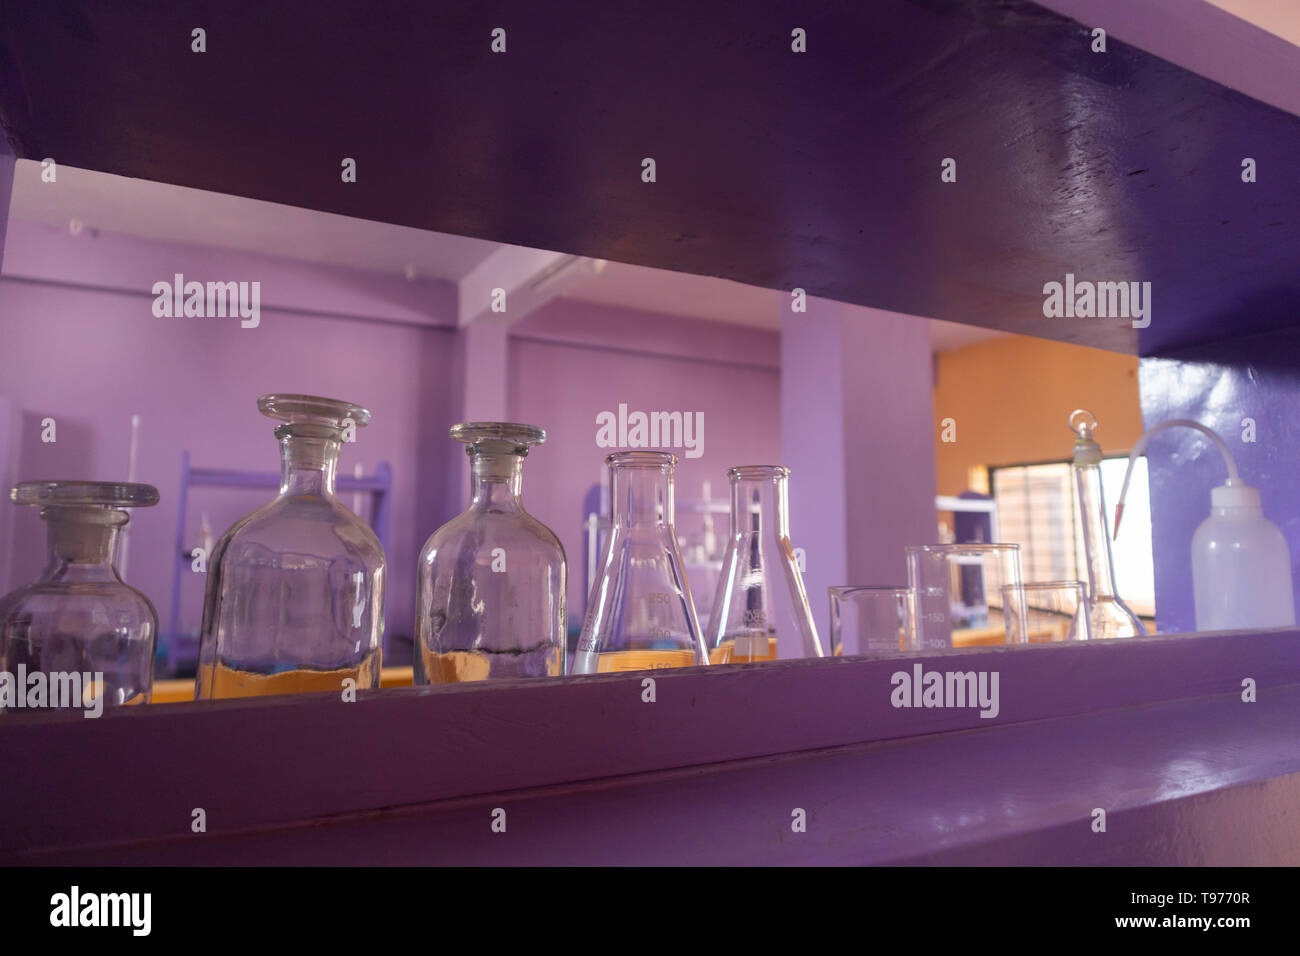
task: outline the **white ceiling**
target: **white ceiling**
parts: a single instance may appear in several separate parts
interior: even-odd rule
[[[62,166],[58,167],[56,184],[42,183],[37,161],[16,162],[10,217],[64,227],[75,218],[87,228],[142,238],[214,246],[374,271],[404,273],[411,264],[422,277],[456,281],[496,249],[495,243],[318,212],[313,210]]]
[[[357,219],[290,206],[59,166],[56,185],[41,182],[38,162],[25,160],[16,163],[10,218],[63,227],[77,219],[82,228],[149,239],[220,247],[379,272],[414,275],[458,282],[500,247],[498,243]],[[785,292],[745,285],[726,280],[609,261],[604,269],[566,290],[566,297],[588,302],[776,330],[789,295]],[[939,352],[1005,334],[994,330],[930,320],[932,347]]]

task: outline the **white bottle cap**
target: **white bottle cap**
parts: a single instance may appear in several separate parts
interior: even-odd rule
[[[1261,510],[1261,501],[1260,494],[1257,488],[1241,484],[1234,484],[1230,482],[1213,488],[1211,494],[1211,506],[1216,509],[1225,508]]]

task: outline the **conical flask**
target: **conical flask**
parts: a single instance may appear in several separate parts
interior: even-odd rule
[[[573,666],[574,674],[680,667],[707,663],[704,645],[677,544],[674,527],[674,455],[659,452],[635,451],[614,453],[605,460],[610,469],[612,525],[588,607]]]
[[[561,543],[552,531],[525,511],[521,497],[522,465],[530,446],[545,443],[545,430],[532,425],[498,422],[471,422],[453,426],[450,437],[465,444],[471,463],[471,500],[468,509],[430,535],[419,558],[414,683],[419,684],[562,675],[566,664],[565,557]]]
[[[772,660],[778,657],[821,657],[823,653],[789,535],[788,506],[788,470],[780,465],[739,466],[728,470],[731,493],[731,528],[706,635],[711,664]]]
[[[1141,622],[1116,593],[1112,555],[1106,519],[1100,468],[1103,452],[1093,436],[1099,421],[1088,410],[1078,409],[1069,415],[1068,424],[1076,436],[1072,466],[1080,511],[1089,583],[1088,606],[1089,639],[1142,636],[1147,633]]]

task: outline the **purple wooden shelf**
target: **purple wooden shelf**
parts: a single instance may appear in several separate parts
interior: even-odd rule
[[[0,761],[15,784],[0,791],[0,863],[418,862],[423,863],[850,863],[917,862],[1300,863],[1300,836],[1293,814],[1300,781],[1300,630],[1249,634],[1182,635],[1103,643],[966,650],[926,657],[797,661],[526,682],[370,691],[350,705],[325,695],[166,705],[113,712],[98,720],[19,712],[0,720]],[[999,672],[999,714],[990,720],[973,710],[893,708],[891,676],[918,664],[925,670]],[[490,810],[507,809],[507,835],[491,833]],[[1090,814],[1098,806],[1108,812],[1107,834],[1093,834]],[[792,809],[808,811],[808,833],[790,832]],[[190,833],[191,811],[207,812],[208,833]],[[1255,680],[1257,703],[1241,702],[1242,681]],[[656,702],[642,701],[644,678],[656,679]]]
[[[643,3],[503,0],[485,17],[478,3],[393,0],[380,6],[354,0],[313,4],[308,30],[296,5],[64,4],[10,0],[0,14],[0,116],[17,155],[443,232],[708,275],[917,315],[959,321],[1128,352],[1161,353],[1179,345],[1295,325],[1300,293],[1295,264],[1300,241],[1300,119],[1111,38],[1105,55],[1091,52],[1091,28],[1024,0],[878,0],[869,4],[707,3],[665,0],[649,15]],[[1086,281],[1151,281],[1153,322],[1140,335],[1128,320],[1044,318],[1044,286],[1069,272]],[[1233,17],[1195,12],[1221,60],[1258,56],[1276,67],[1276,86],[1294,82],[1300,50]],[[207,53],[191,53],[190,32],[200,22],[207,31]],[[490,30],[507,29],[508,53],[490,52]],[[339,179],[344,156],[358,160],[357,183]],[[807,53],[791,52],[791,29],[806,29]],[[1240,180],[1245,156],[1258,162],[1258,182]],[[1146,3],[1147,21],[1184,15]],[[944,158],[957,160],[956,183],[939,178]],[[657,182],[641,182],[645,157],[657,161]]]

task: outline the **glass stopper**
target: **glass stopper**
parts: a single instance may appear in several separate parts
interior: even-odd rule
[[[505,453],[526,456],[530,445],[542,445],[546,439],[545,430],[538,426],[508,422],[467,422],[454,425],[449,431],[450,437],[467,445],[467,453],[473,455],[479,451]]]
[[[1085,409],[1075,409],[1069,416],[1067,420],[1069,428],[1082,440],[1091,440],[1099,422],[1093,413]],[[1080,422],[1076,423],[1076,418],[1080,418]]]
[[[98,506],[115,509],[153,506],[159,503],[159,491],[153,486],[141,483],[54,480],[33,480],[19,483],[11,492],[11,500],[19,505],[40,506]]]
[[[270,394],[261,396],[257,401],[259,411],[270,418],[292,424],[304,423],[324,425],[342,429],[349,418],[358,427],[367,425],[371,419],[371,413],[365,408],[346,401],[316,396],[296,394]]]

